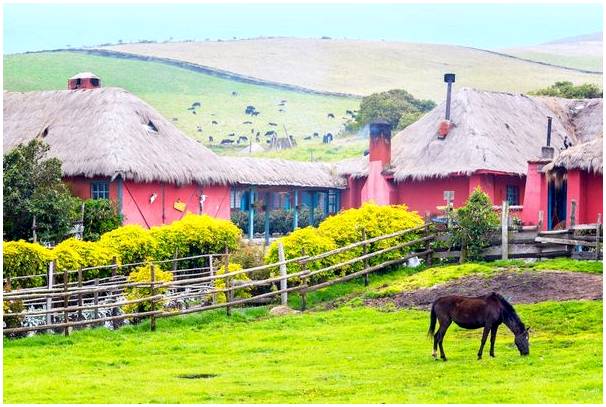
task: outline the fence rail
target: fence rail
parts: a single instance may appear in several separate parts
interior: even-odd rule
[[[367,284],[369,274],[402,263],[415,256],[422,256],[430,263],[432,252],[428,245],[435,237],[430,232],[430,223],[421,226],[367,239],[352,244],[319,254],[286,259],[281,244],[278,262],[229,272],[230,252],[178,258],[165,261],[140,262],[123,265],[114,264],[78,270],[55,271],[52,263],[49,269],[47,286],[9,291],[4,293],[4,301],[21,301],[31,309],[19,312],[5,312],[2,318],[47,318],[43,324],[5,328],[3,334],[13,334],[33,331],[62,331],[69,336],[69,329],[84,326],[94,326],[108,322],[121,322],[135,318],[150,317],[152,331],[157,318],[161,318],[223,308],[230,314],[233,307],[249,304],[257,304],[262,300],[270,300],[275,297],[286,303],[286,294],[296,292],[301,296],[302,309],[306,308],[306,293],[359,277],[364,277]],[[109,278],[83,280],[82,275],[85,270],[139,266],[149,264],[152,272],[149,281],[129,282],[125,276],[115,275]],[[352,266],[357,263],[362,265],[362,269],[343,276],[312,284],[315,276]],[[363,254],[328,266],[319,267],[319,261],[360,247],[364,248]],[[173,263],[173,270],[166,270],[173,274],[173,281],[166,282],[157,280],[155,271],[158,266],[165,263]],[[116,315],[101,315],[119,311],[124,306],[142,303],[150,304],[151,311],[123,313]],[[249,298],[236,298],[236,291],[271,286],[278,283],[278,289],[257,293]],[[208,264],[204,267],[178,269],[177,264],[181,261],[206,257]],[[147,288],[151,294],[144,297],[128,300],[125,295],[131,288]],[[237,280],[244,275],[248,276],[259,271],[276,272],[268,278],[254,280]],[[396,253],[404,249],[408,249],[394,259],[371,265],[371,261],[382,255]],[[175,302],[180,300],[186,306],[173,309],[160,310],[154,304]],[[371,251],[373,243],[394,239],[387,247],[381,247]],[[68,275],[78,273],[78,281],[70,281]],[[293,264],[299,269],[288,273],[286,267]],[[221,266],[225,267],[222,275],[215,272]],[[92,312],[92,318],[86,319],[84,314]],[[225,300],[220,300],[218,295],[224,296]],[[406,235],[405,242],[400,239]]]

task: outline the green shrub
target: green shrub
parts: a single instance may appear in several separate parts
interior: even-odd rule
[[[3,273],[5,277],[27,276],[30,275],[42,274],[47,275],[49,262],[53,260],[53,254],[50,250],[36,243],[31,243],[20,240],[19,241],[3,242]],[[43,277],[33,277],[30,279],[13,280],[12,288],[40,286],[47,280]]]
[[[454,244],[461,246],[462,251],[461,260],[476,260],[481,259],[482,250],[490,245],[490,235],[500,223],[497,214],[494,212],[492,203],[489,197],[478,186],[465,203],[466,205],[456,210],[454,216],[455,224],[452,229],[452,240]]]
[[[5,328],[17,328],[21,327],[24,319],[23,315],[6,316],[6,314],[11,313],[20,313],[26,310],[22,300],[4,300],[3,303],[3,312],[5,316],[3,319],[5,324]],[[10,337],[19,337],[24,336],[28,333],[24,332],[22,333],[14,333],[7,335]]]
[[[98,242],[99,245],[108,249],[113,250],[118,254],[118,260],[121,264],[125,264],[143,262],[149,259],[155,259],[159,245],[149,231],[138,225],[127,225],[104,234]]]
[[[371,203],[365,203],[359,208],[350,209],[325,219],[318,227],[318,232],[322,235],[330,238],[340,247],[348,245],[363,240],[363,232],[364,230],[368,239],[423,225],[423,219],[415,212],[408,211],[406,205],[381,206]],[[411,232],[394,238],[382,240],[369,245],[369,252],[375,251],[418,238],[420,233]],[[370,258],[370,264],[377,264],[406,255],[410,252],[413,246],[400,249]],[[364,247],[360,246],[342,253],[349,259],[362,256]],[[361,261],[351,266],[348,270],[358,270],[364,268]]]
[[[250,298],[253,287],[249,286],[250,287],[246,287],[234,289],[234,300],[241,299]],[[247,282],[251,280],[246,273],[242,273],[231,277],[233,282],[233,280]],[[226,283],[225,279],[214,279],[214,285],[215,289],[226,289]],[[217,292],[216,295],[216,299],[218,303],[223,303],[227,302],[227,297],[226,292]],[[230,273],[238,271],[243,269],[242,265],[235,263],[229,263],[229,271]],[[216,276],[225,275],[225,267],[223,264],[217,271]]]
[[[126,313],[138,313],[164,309],[165,304],[164,301],[157,301],[152,305],[152,301],[143,301],[137,303],[123,305],[122,310]],[[151,283],[151,265],[146,265],[138,267],[128,275],[127,282]],[[125,291],[125,297],[128,301],[151,297],[151,286],[136,286],[134,287],[128,287]],[[155,281],[159,283],[172,281],[173,277],[172,273],[160,269],[156,266],[155,271]],[[155,289],[155,294],[162,294],[167,291],[167,287],[159,287]],[[140,320],[140,318],[134,318],[134,322]]]
[[[332,238],[321,235],[316,228],[311,227],[307,227],[302,229],[298,229],[289,235],[280,239],[284,246],[285,259],[291,259],[305,255],[311,256],[323,253],[337,248],[337,246]],[[332,265],[335,256],[331,256],[307,264],[307,270],[317,270]],[[266,256],[266,263],[275,263],[279,261],[278,256],[278,241],[271,243]],[[312,282],[324,281],[335,275],[333,271],[314,275],[310,280]],[[298,262],[292,262],[287,265],[288,274],[302,271]],[[299,279],[289,279],[289,284],[296,283]],[[278,270],[272,270],[272,275],[277,275]]]
[[[74,238],[70,238],[62,242],[55,247],[52,252],[56,261],[56,271],[69,270],[75,270],[80,268],[97,267],[111,264],[119,258],[118,254],[110,247],[95,242],[83,241]],[[83,271],[83,279],[103,278],[111,275],[111,267],[89,270]],[[69,277],[73,280],[75,276]]]
[[[89,241],[97,241],[103,234],[118,228],[122,225],[122,217],[118,214],[118,210],[116,204],[110,200],[106,199],[89,199],[84,202],[84,228],[83,239]]]

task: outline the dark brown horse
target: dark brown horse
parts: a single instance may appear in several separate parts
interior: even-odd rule
[[[434,337],[433,352],[433,357],[437,359],[437,348],[439,344],[441,359],[447,360],[443,349],[443,339],[448,328],[453,321],[459,326],[466,329],[476,329],[483,328],[483,334],[478,354],[478,360],[482,357],[483,350],[489,331],[491,335],[490,357],[494,357],[494,347],[497,331],[500,324],[504,323],[512,332],[515,336],[515,343],[522,356],[529,355],[529,331],[518,316],[512,305],[499,294],[494,292],[489,295],[477,297],[467,297],[454,295],[441,297],[432,303],[430,323],[428,334]],[[434,335],[437,319],[440,323],[440,327]]]

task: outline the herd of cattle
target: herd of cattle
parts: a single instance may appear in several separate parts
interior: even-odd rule
[[[234,132],[227,134],[226,137],[220,140],[219,144],[223,146],[232,145],[249,144],[254,140],[257,144],[263,141],[271,146],[276,144],[276,141],[281,138],[277,131],[272,129],[266,131],[251,128],[249,135],[238,135]],[[244,110],[244,114],[253,117],[257,117],[262,113],[252,105],[247,105]],[[186,110],[197,116],[201,103],[197,101],[191,104]],[[334,136],[330,131],[321,136],[323,144],[330,144],[334,140]],[[347,110],[342,118],[344,120],[355,119],[357,111]],[[277,104],[279,112],[286,112],[287,100],[283,99]],[[321,137],[319,132],[313,132],[313,134],[304,136],[302,140],[310,140]],[[286,127],[284,129],[284,137],[295,143],[295,136],[287,133]],[[278,123],[272,122],[268,122],[266,126],[278,128]],[[207,142],[211,144],[215,142],[215,138],[209,134]],[[253,126],[253,122],[250,120],[245,120],[241,124]],[[325,116],[330,119],[335,119],[335,114],[330,112]],[[203,133],[202,127],[198,124],[195,129],[199,133]],[[210,123],[213,127],[220,123],[216,120],[211,120]],[[231,96],[239,96],[238,92],[232,91]],[[172,120],[177,123],[178,118],[173,117]],[[212,112],[210,116],[216,116]]]

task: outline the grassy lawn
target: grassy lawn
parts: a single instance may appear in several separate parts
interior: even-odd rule
[[[301,403],[312,402],[347,403],[600,403],[602,399],[602,301],[580,301],[517,306],[520,317],[533,328],[530,357],[522,358],[513,345],[510,332],[501,328],[497,342],[495,359],[476,360],[480,331],[450,330],[444,343],[449,362],[434,361],[431,357],[431,342],[425,337],[428,325],[428,313],[417,311],[384,312],[364,307],[343,307],[336,310],[269,318],[263,309],[241,310],[229,320],[220,311],[159,321],[157,333],[149,333],[147,324],[112,332],[102,329],[79,331],[68,338],[48,335],[4,342],[4,403]],[[212,378],[188,379],[179,376],[216,374]]]
[[[219,148],[218,143],[232,132],[237,136],[251,136],[251,129],[261,132],[261,144],[266,145],[264,135],[266,131],[273,130],[284,136],[284,128],[295,137],[299,146],[288,158],[309,160],[309,151],[314,151],[314,158],[345,158],[362,154],[368,143],[356,140],[353,144],[325,145],[321,143],[321,136],[327,132],[337,134],[347,110],[357,110],[359,105],[358,99],[307,94],[224,79],[154,62],[127,60],[65,52],[12,55],[4,57],[4,89],[12,91],[26,91],[66,89],[67,79],[76,73],[84,71],[92,71],[101,77],[103,87],[121,87],[135,94],[153,106],[169,120],[177,118],[173,123],[186,134],[209,145],[220,153],[233,154],[244,148],[247,144],[237,145],[230,149]],[[254,117],[244,114],[247,105],[254,105],[261,115]],[[200,102],[201,106],[195,115],[186,109],[196,102]],[[320,137],[308,141],[302,138],[318,131]],[[285,107],[277,106],[282,100],[288,100]],[[328,118],[327,113],[334,113],[335,119]],[[283,156],[278,153],[268,153],[269,156]],[[211,145],[208,136],[215,138]],[[270,121],[278,126],[269,126]],[[253,124],[242,124],[249,120]],[[232,96],[233,91],[237,92],[237,96]]]

